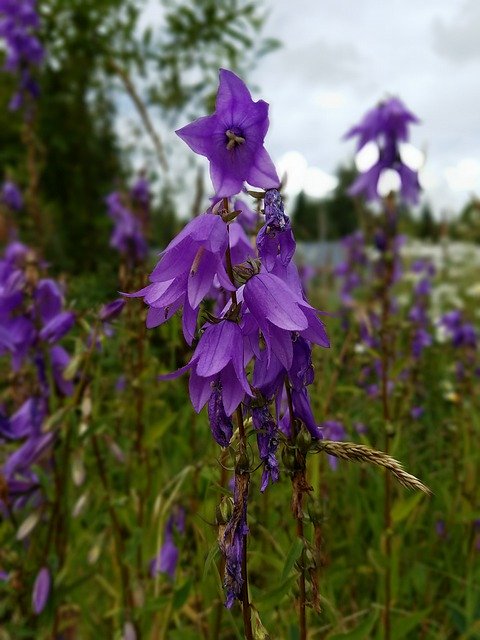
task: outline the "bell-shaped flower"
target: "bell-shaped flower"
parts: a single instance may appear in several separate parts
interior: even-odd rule
[[[260,272],[249,279],[244,288],[243,293],[244,302],[248,310],[255,320],[264,337],[268,359],[273,352],[287,370],[291,368],[293,356],[292,332],[297,333],[311,342],[324,347],[329,347],[329,341],[323,324],[318,317],[318,312],[300,296],[289,288],[280,278],[272,273]]]
[[[413,113],[409,111],[400,99],[394,97],[381,102],[375,107],[367,112],[359,124],[351,128],[345,136],[346,139],[354,137],[358,137],[357,149],[360,149],[369,142],[375,141],[381,136],[389,137],[401,141],[407,141],[409,136],[408,128],[410,124],[416,124],[420,121]]]
[[[225,270],[224,259],[228,241],[227,227],[221,217],[213,214],[205,214],[192,219],[161,254],[161,259],[150,276],[151,284],[133,294],[126,294],[132,297],[144,297],[144,302],[150,306],[147,316],[147,327],[151,328],[162,324],[170,318],[183,305],[183,329],[186,340],[191,344],[195,331],[199,305],[212,286],[215,276],[223,288],[230,290],[234,288]]]
[[[254,102],[246,86],[240,78],[230,71],[220,68],[220,80],[216,103],[216,110],[212,115],[200,118],[175,132],[195,152],[208,158],[210,165],[210,174],[217,197],[229,197],[240,192],[245,181],[254,186],[261,188],[278,187],[280,181],[273,164],[264,146],[264,141],[268,128],[268,104],[262,100]]]
[[[226,415],[231,416],[246,395],[253,396],[246,375],[244,365],[244,342],[242,332],[238,324],[226,319],[216,323],[208,325],[202,335],[190,361],[186,366],[175,372],[160,377],[160,379],[173,379],[190,369],[190,377],[189,388],[191,401],[196,411],[200,411],[220,385],[222,402]]]

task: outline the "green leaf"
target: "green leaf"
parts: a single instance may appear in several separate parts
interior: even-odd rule
[[[175,590],[173,598],[173,606],[174,610],[180,609],[184,605],[188,598],[191,588],[192,584],[192,580],[187,580],[182,586]]]
[[[392,626],[392,640],[401,640],[402,638],[409,637],[408,634],[421,622],[428,616],[429,610],[423,610],[414,613],[411,615],[400,618],[394,618]]]
[[[421,500],[424,495],[418,492],[402,500],[398,500],[394,505],[392,509],[392,519],[394,524],[398,524],[409,516]]]
[[[303,551],[304,545],[302,540],[297,538],[292,544],[286,557],[285,563],[282,574],[281,579],[282,583],[286,579],[292,570],[295,563],[298,559]]]
[[[343,633],[333,635],[328,637],[328,640],[366,640],[371,638],[371,633],[379,615],[379,609],[375,610],[364,620],[356,627],[350,631]]]
[[[211,548],[209,552],[205,561],[204,569],[203,574],[203,580],[207,576],[210,570],[211,564],[216,560],[219,555],[219,548],[216,542]]]

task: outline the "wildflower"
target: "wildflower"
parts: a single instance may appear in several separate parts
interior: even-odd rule
[[[298,332],[301,336],[315,344],[325,347],[330,346],[323,323],[318,319],[316,310],[302,298],[296,294],[278,277],[272,273],[262,272],[249,279],[244,288],[243,295],[245,304],[261,331],[265,341],[268,358],[273,350],[286,370],[291,367],[293,357],[292,332]]]
[[[231,71],[221,69],[219,86],[214,114],[199,119],[176,131],[177,135],[184,140],[193,151],[208,158],[210,165],[210,174],[217,197],[229,197],[240,192],[245,181],[254,186],[265,188],[278,187],[279,181],[275,168],[263,145],[268,128],[268,104],[262,100],[254,102],[245,84]]]
[[[382,102],[376,107],[367,113],[359,125],[353,127],[346,134],[345,138],[358,137],[357,149],[361,149],[369,142],[373,142],[378,146],[379,154],[377,162],[366,171],[360,174],[350,188],[348,193],[355,195],[364,194],[369,201],[378,199],[378,184],[385,171],[392,170],[397,173],[401,184],[400,192],[403,199],[414,204],[417,202],[420,189],[417,173],[405,164],[402,160],[398,143],[408,141],[409,128],[410,124],[420,122],[397,98],[391,98]]]
[[[175,574],[179,557],[179,550],[175,542],[175,535],[179,536],[183,536],[185,532],[185,510],[181,507],[177,506],[169,517],[165,528],[163,544],[158,555],[150,562],[150,574],[152,578],[159,573],[166,573],[173,581]]]
[[[32,607],[35,614],[38,615],[42,612],[46,605],[49,596],[51,585],[51,578],[49,570],[47,567],[42,567],[38,573],[34,585],[32,595]]]
[[[162,324],[171,317],[182,305],[184,310],[183,327],[186,340],[191,344],[195,331],[199,305],[210,289],[216,276],[222,287],[230,291],[234,288],[226,272],[223,261],[228,241],[227,228],[221,217],[213,214],[205,214],[192,219],[161,254],[161,259],[150,276],[151,284],[136,293],[126,295],[130,297],[144,297],[144,302],[150,306],[147,317],[147,327],[151,328]]]
[[[246,394],[253,396],[244,369],[244,357],[243,338],[241,330],[237,323],[227,320],[221,320],[220,322],[208,325],[201,337],[190,362],[183,368],[173,373],[161,377],[161,379],[171,379],[180,375],[186,371],[191,370],[189,387],[191,402],[197,413],[202,409],[220,382],[223,407],[227,416],[231,416]]]

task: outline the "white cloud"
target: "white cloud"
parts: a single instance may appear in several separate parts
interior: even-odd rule
[[[464,191],[468,192],[475,191],[480,191],[480,161],[474,158],[463,158],[456,165],[445,168],[444,173],[445,177],[450,188],[454,191]]]

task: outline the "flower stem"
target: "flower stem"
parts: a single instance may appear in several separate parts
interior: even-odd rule
[[[248,585],[247,541],[247,535],[245,533],[243,542],[242,563],[242,576],[243,580],[242,593],[242,607],[244,631],[246,640],[253,640],[253,634],[251,618],[251,608],[249,600]],[[244,424],[242,407],[241,404],[237,408],[235,414],[237,426],[239,433],[239,458],[247,457],[247,442]],[[234,284],[234,279],[231,255],[230,244],[229,239],[226,251],[226,264],[227,272],[232,283]],[[246,475],[246,491],[248,492],[250,473],[246,470],[242,468],[242,475]],[[229,207],[228,198],[223,198],[223,207],[227,213]],[[232,291],[231,296],[232,304],[237,305],[236,291]],[[247,524],[247,515],[245,512],[245,524]],[[239,473],[236,467],[235,474]]]
[[[387,455],[390,451],[391,434],[390,422],[391,418],[388,394],[388,381],[390,358],[390,349],[389,320],[391,300],[390,291],[393,281],[394,258],[392,254],[393,250],[394,233],[391,228],[389,217],[395,215],[392,202],[387,199],[384,219],[385,223],[386,249],[383,256],[384,263],[383,278],[381,293],[381,354],[382,366],[381,387],[382,409],[384,425],[384,450]],[[385,553],[386,558],[385,577],[384,612],[383,620],[384,640],[391,640],[391,601],[392,571],[392,519],[391,515],[392,501],[392,481],[391,474],[386,470],[384,489],[384,519]]]
[[[306,477],[306,460],[304,454],[297,450],[297,467],[294,475],[292,479],[292,488],[293,492],[292,501],[293,512],[296,520],[296,534],[299,540],[304,544],[303,509],[303,490],[307,486]],[[304,554],[302,551],[301,562],[302,564],[299,577],[299,616],[300,640],[306,640],[307,636],[306,605],[306,585],[305,570],[303,560]],[[295,423],[293,405],[289,382],[285,378],[285,387],[290,418],[291,426],[291,436],[293,442],[297,431]]]

